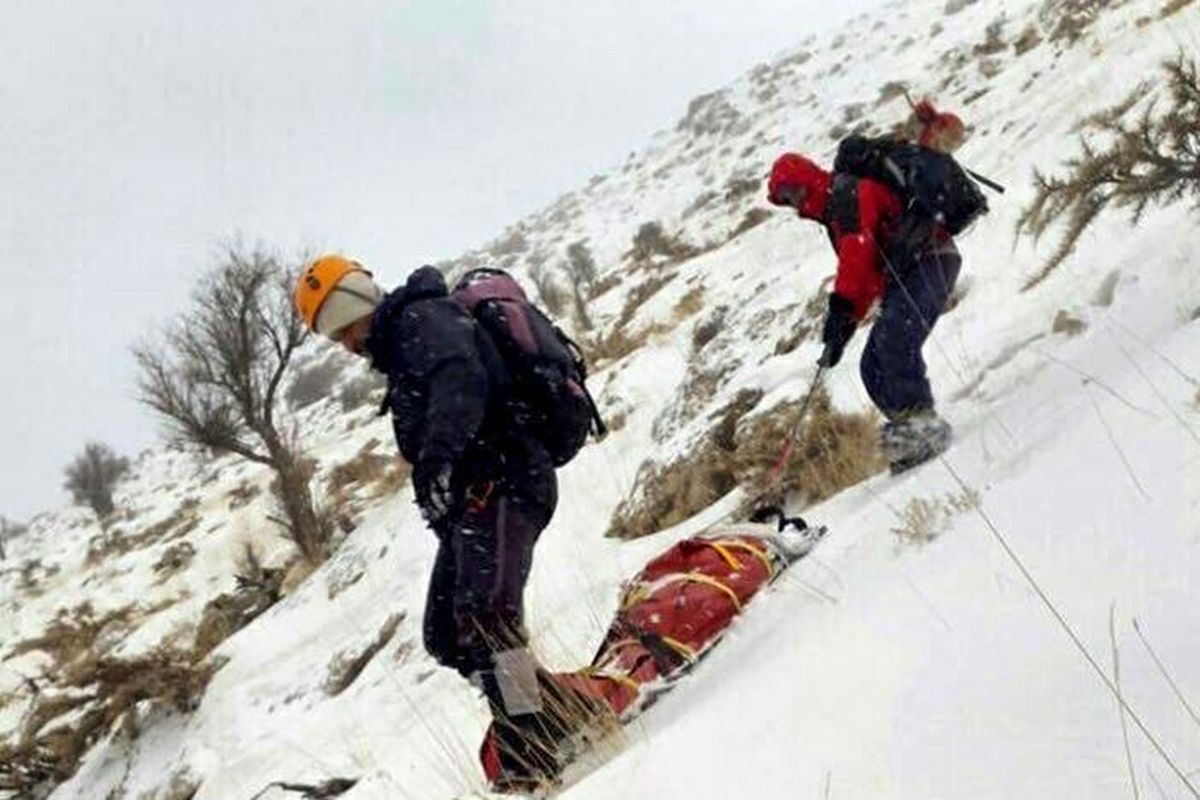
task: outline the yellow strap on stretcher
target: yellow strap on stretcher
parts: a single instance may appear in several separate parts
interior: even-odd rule
[[[719,580],[703,573],[693,572],[687,573],[680,573],[671,577],[668,582],[684,581],[689,582],[699,583],[710,586],[719,590],[726,594],[739,612],[742,610],[742,604],[738,596],[734,590]]]
[[[751,553],[763,563],[770,575],[774,575],[776,569],[768,554],[764,551],[745,541],[741,540],[719,540],[711,543],[728,561],[729,557],[724,553],[725,549],[738,549]],[[734,568],[741,568],[739,564]]]

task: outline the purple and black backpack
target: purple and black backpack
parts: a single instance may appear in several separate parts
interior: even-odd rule
[[[586,367],[580,348],[539,309],[529,301],[524,291],[512,276],[500,269],[483,268],[470,271],[458,281],[450,296],[472,315],[493,340],[512,378],[510,404],[518,423],[544,444],[556,467],[568,463],[584,445],[590,432],[601,439],[607,432],[594,401],[586,387]]]

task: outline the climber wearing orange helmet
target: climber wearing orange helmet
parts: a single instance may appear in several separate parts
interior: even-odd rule
[[[404,286],[385,294],[361,265],[338,254],[317,258],[298,276],[294,302],[307,327],[366,359],[389,380],[386,400],[400,453],[413,465],[412,481],[418,507],[440,541],[429,584],[424,623],[424,646],[439,663],[454,669],[484,691],[496,720],[504,772],[494,788],[529,789],[555,778],[560,768],[557,750],[581,722],[558,714],[570,689],[556,685],[530,651],[523,623],[523,593],[532,563],[534,546],[558,504],[554,462],[540,439],[525,429],[514,414],[511,374],[490,336],[463,305],[450,296],[442,273],[429,265],[412,272]]]

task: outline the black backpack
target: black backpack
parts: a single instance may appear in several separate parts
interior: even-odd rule
[[[571,460],[582,447],[591,432],[602,438],[607,431],[585,383],[587,372],[580,348],[541,311],[531,303],[515,279],[503,270],[483,268],[470,271],[459,280],[450,296],[471,314],[494,342],[510,375],[509,405],[519,425],[538,439],[547,449],[555,466],[562,466]]]
[[[871,138],[853,135],[840,141],[834,164],[834,171],[874,180],[887,186],[898,194],[908,213],[920,219],[938,222],[952,235],[958,235],[988,211],[988,203],[979,186],[949,154],[889,137]]]

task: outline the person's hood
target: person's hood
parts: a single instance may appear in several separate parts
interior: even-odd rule
[[[444,297],[448,295],[448,288],[444,277],[441,272],[432,266],[427,265],[419,268],[409,275],[404,288],[404,292],[407,302],[437,297]]]
[[[385,373],[391,356],[393,323],[406,306],[416,301],[446,297],[449,293],[445,279],[441,272],[432,266],[427,265],[419,268],[410,274],[404,286],[399,287],[386,295],[375,311],[365,347],[375,369]]]
[[[777,159],[772,168],[768,184],[768,201],[776,205],[792,205],[785,198],[787,190],[802,187],[806,190],[805,199],[796,210],[802,217],[817,221],[823,221],[832,180],[831,174],[806,157],[793,153],[787,153]]]

